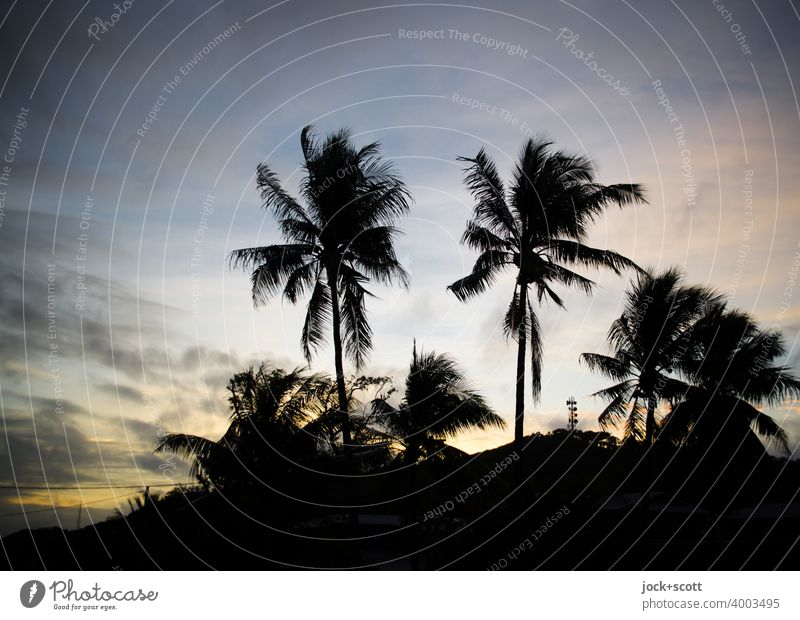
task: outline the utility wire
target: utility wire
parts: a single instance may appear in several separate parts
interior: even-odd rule
[[[66,509],[75,508],[88,505],[95,504],[115,499],[119,499],[136,495],[139,493],[135,492],[106,498],[89,502],[84,502],[77,504],[62,506],[53,506],[46,508],[31,510],[25,510],[20,512],[6,513],[0,514],[0,517],[19,516],[37,513]]]
[[[142,489],[156,487],[172,487],[195,484],[194,482],[179,482],[175,483],[162,483],[146,485],[107,485],[85,486],[18,486],[0,485],[0,489],[37,490],[80,490],[103,489]],[[12,516],[16,516],[74,508],[82,506],[95,504],[121,498],[129,497],[139,494],[138,490],[137,492],[114,496],[88,502],[83,502],[76,504],[61,506],[53,506],[46,508],[30,510],[24,510],[20,512],[4,513],[0,514],[0,518]]]
[[[52,486],[8,485],[0,485],[0,490],[13,490],[17,489],[22,490],[81,490],[104,489],[142,489],[146,487],[173,487],[183,485],[190,485],[197,484],[196,480],[187,482],[162,483],[154,484],[118,485],[101,485],[79,486]]]

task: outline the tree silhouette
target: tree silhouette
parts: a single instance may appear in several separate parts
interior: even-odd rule
[[[257,166],[257,182],[265,206],[277,217],[285,244],[240,249],[231,253],[231,266],[252,271],[252,294],[255,305],[264,304],[281,291],[288,301],[295,303],[310,290],[310,296],[301,342],[306,360],[326,342],[328,327],[332,331],[339,407],[343,414],[342,431],[346,457],[352,444],[347,409],[343,353],[360,369],[372,347],[372,334],[366,315],[365,301],[370,294],[364,286],[369,280],[408,286],[408,276],[396,258],[393,243],[398,231],[394,225],[398,217],[409,210],[410,194],[391,166],[380,157],[380,145],[375,142],[356,150],[347,130],[341,129],[318,142],[310,125],[301,131],[301,147],[304,159],[300,191],[305,207],[293,198],[282,186],[277,176],[267,163]]]
[[[529,298],[529,290],[532,286],[539,304],[546,297],[563,309],[564,303],[552,286],[560,284],[590,293],[596,284],[570,268],[577,266],[609,269],[618,274],[625,268],[637,268],[632,261],[613,251],[592,248],[584,244],[590,224],[611,204],[624,205],[644,202],[642,186],[635,184],[618,184],[606,186],[597,183],[591,162],[587,158],[552,150],[552,143],[540,138],[528,140],[523,146],[514,170],[510,190],[505,189],[492,159],[481,149],[474,158],[458,158],[470,164],[466,170],[465,182],[476,201],[473,217],[467,224],[461,242],[480,253],[470,274],[447,287],[461,300],[467,300],[485,291],[504,270],[513,268],[517,274],[513,294],[504,322],[505,335],[518,341],[516,380],[515,442],[519,443],[523,436],[526,348],[530,348],[533,399],[537,400],[541,391],[542,343],[539,322]]]
[[[393,437],[375,426],[375,417],[371,412],[371,406],[365,405],[361,399],[362,394],[380,394],[392,381],[387,377],[377,377],[360,376],[349,378],[346,382],[346,395],[349,413],[347,417],[351,432],[353,445],[350,451],[360,471],[373,470],[389,462],[395,441]],[[317,456],[323,459],[331,457],[335,460],[344,454],[341,431],[345,418],[338,406],[338,387],[336,382],[324,378],[319,385],[318,398],[309,404],[313,419],[303,427],[303,432],[315,439]]]
[[[784,338],[777,329],[760,329],[750,314],[737,310],[729,310],[724,303],[715,303],[692,326],[691,344],[680,365],[687,382],[683,398],[664,419],[661,431],[665,438],[691,444],[708,445],[715,441],[737,445],[754,433],[786,455],[790,452],[784,430],[769,416],[755,407],[767,405],[776,406],[788,398],[800,398],[800,380],[784,367],[773,363],[785,354]]]
[[[384,397],[373,400],[372,407],[375,418],[404,447],[400,457],[403,462],[412,463],[427,458],[443,457],[453,453],[455,449],[445,444],[445,440],[470,429],[505,428],[505,422],[502,417],[493,412],[484,399],[466,379],[463,372],[452,358],[445,354],[417,352],[415,342],[402,402],[396,409]]]
[[[599,417],[600,426],[605,429],[624,421],[625,436],[650,445],[654,439],[656,428],[656,408],[661,401],[678,399],[684,394],[686,386],[676,375],[682,361],[692,347],[691,327],[709,305],[718,301],[718,296],[708,289],[683,286],[683,277],[679,269],[671,268],[658,275],[649,270],[639,274],[625,294],[625,303],[622,315],[613,322],[607,337],[612,350],[611,356],[594,353],[582,353],[581,360],[593,371],[599,372],[617,383],[594,394],[607,400],[608,404]]]
[[[158,440],[155,453],[171,452],[191,461],[190,473],[203,483],[222,488],[228,485],[247,486],[290,471],[298,461],[308,458],[315,453],[316,447],[313,436],[303,432],[302,428],[312,420],[321,395],[328,389],[328,383],[319,375],[307,375],[297,370],[288,372],[263,365],[235,374],[228,384],[230,415],[230,426],[218,441],[183,433],[168,434]]]

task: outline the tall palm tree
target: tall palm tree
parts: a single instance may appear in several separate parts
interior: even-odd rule
[[[703,316],[697,320],[692,330],[692,345],[680,366],[687,382],[684,399],[677,403],[663,421],[662,430],[665,438],[706,445],[727,435],[735,446],[753,433],[785,454],[790,452],[784,430],[768,415],[758,410],[758,406],[777,405],[788,398],[800,398],[800,380],[783,366],[774,364],[775,360],[786,354],[782,334],[776,329],[760,329],[750,314],[737,310],[729,310],[723,302],[711,305]]]
[[[372,404],[373,415],[388,432],[402,444],[401,461],[408,463],[414,463],[425,458],[436,458],[455,453],[455,449],[445,444],[445,440],[471,429],[505,428],[505,421],[490,408],[483,398],[471,385],[453,359],[445,354],[418,352],[415,343],[402,402],[396,409],[384,398],[375,399]]]
[[[546,297],[563,309],[564,303],[552,286],[563,285],[591,293],[595,283],[571,269],[575,266],[609,269],[618,274],[625,268],[637,268],[632,261],[613,251],[593,248],[585,245],[590,223],[611,204],[624,205],[645,202],[642,187],[637,184],[602,185],[596,182],[592,164],[587,158],[553,150],[551,142],[536,137],[525,142],[514,170],[510,190],[505,190],[495,164],[482,148],[474,158],[458,158],[470,164],[466,170],[465,182],[476,201],[473,217],[467,224],[461,242],[480,252],[471,273],[448,287],[462,302],[485,291],[503,270],[514,269],[516,276],[514,290],[504,323],[505,335],[518,341],[516,380],[515,442],[520,443],[523,436],[526,348],[530,348],[533,399],[537,401],[541,391],[542,344],[539,322],[529,297],[531,286],[539,304]]]
[[[218,441],[183,433],[168,434],[158,440],[155,453],[174,453],[191,461],[190,473],[204,483],[222,487],[229,485],[250,485],[290,470],[295,462],[314,455],[315,447],[308,434],[303,432],[302,428],[312,421],[315,405],[326,388],[326,380],[321,375],[308,375],[296,370],[289,373],[263,365],[235,374],[228,384],[230,415],[230,426]]]
[[[295,304],[306,292],[310,294],[301,342],[305,357],[310,362],[313,353],[326,342],[328,327],[332,332],[339,407],[344,415],[342,430],[346,458],[351,444],[343,363],[344,354],[360,369],[372,347],[372,333],[366,315],[365,300],[370,294],[364,285],[370,280],[408,286],[408,275],[397,260],[393,243],[398,231],[395,225],[397,218],[408,211],[411,198],[407,189],[390,164],[380,157],[380,144],[374,142],[356,150],[348,130],[341,129],[318,142],[310,125],[302,130],[300,139],[304,162],[300,190],[303,206],[282,187],[276,174],[268,164],[258,165],[257,182],[265,206],[277,217],[285,244],[239,249],[231,253],[231,266],[252,271],[252,295],[255,306],[264,304],[281,291],[288,301]]]
[[[584,352],[580,358],[591,370],[599,372],[615,382],[611,387],[598,391],[595,395],[610,401],[599,417],[600,425],[605,429],[624,421],[625,436],[650,445],[654,439],[656,427],[656,408],[661,401],[674,401],[684,394],[686,385],[676,377],[682,362],[693,347],[691,327],[708,307],[720,299],[715,293],[702,287],[690,287],[682,285],[683,277],[679,269],[672,268],[658,274],[648,271],[639,274],[627,291],[622,316],[613,322],[608,334],[608,341],[612,350],[611,355]]]

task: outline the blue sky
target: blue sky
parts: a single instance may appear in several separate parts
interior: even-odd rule
[[[457,243],[472,207],[456,157],[486,148],[506,175],[528,135],[544,133],[565,149],[592,157],[601,181],[645,183],[650,205],[606,214],[592,231],[592,244],[616,249],[645,266],[682,265],[690,282],[715,286],[735,304],[785,332],[789,365],[798,370],[799,302],[793,298],[797,274],[800,129],[797,11],[792,2],[487,2],[382,6],[368,2],[172,2],[157,5],[138,0],[115,20],[113,3],[17,2],[5,10],[0,27],[0,156],[15,144],[0,220],[0,276],[3,282],[0,371],[5,437],[0,443],[0,479],[25,486],[132,484],[165,481],[164,459],[150,453],[159,429],[214,435],[225,429],[224,384],[232,373],[261,359],[286,368],[304,365],[298,338],[304,309],[279,302],[254,311],[245,274],[230,273],[225,260],[230,249],[278,241],[274,220],[261,208],[253,177],[257,163],[268,161],[290,190],[297,186],[300,128],[313,122],[322,134],[347,125],[359,144],[379,139],[416,198],[396,246],[413,279],[410,291],[373,288],[379,297],[368,305],[376,342],[369,373],[403,378],[413,343],[454,354],[497,411],[511,420],[515,349],[501,337],[501,318],[511,290],[511,278],[471,304],[460,304],[444,287],[468,271],[475,256]],[[599,289],[592,298],[565,291],[567,312],[545,304],[541,310],[545,347],[542,401],[527,404],[526,433],[565,426],[567,396],[577,397],[581,428],[592,428],[601,404],[588,396],[605,384],[577,364],[580,352],[602,350],[607,327],[618,314],[626,280],[596,273]],[[98,501],[123,491],[5,491],[0,492],[0,513],[93,501],[93,515],[103,519],[115,502]],[[510,441],[512,430],[465,435],[455,444],[472,451]],[[789,432],[794,446],[800,439],[797,402],[770,411]],[[331,371],[333,355],[323,350],[313,370]],[[32,525],[56,522],[51,511],[30,515]],[[20,518],[3,518],[0,533],[26,525]],[[89,28],[99,20],[114,24],[90,37]],[[79,281],[86,285],[83,309],[76,309]],[[75,519],[75,509],[58,511],[66,526]],[[439,38],[407,38],[414,31],[437,32]],[[671,118],[655,83],[673,108]],[[16,119],[25,108],[25,128]]]

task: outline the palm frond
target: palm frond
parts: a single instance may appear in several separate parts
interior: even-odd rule
[[[632,439],[640,443],[645,438],[646,432],[646,410],[644,406],[639,404],[639,400],[635,399],[624,425],[624,435],[626,439]]]
[[[515,290],[508,308],[505,315],[503,325],[503,331],[506,338],[519,339],[519,333],[521,324],[525,321],[523,332],[526,339],[528,338],[528,329],[526,313],[526,308],[522,305],[519,285]]]
[[[322,280],[318,278],[308,304],[306,317],[301,336],[301,343],[305,359],[310,363],[313,353],[319,349],[326,341],[327,330],[330,324],[331,300],[330,289]]]
[[[753,430],[769,445],[773,446],[786,456],[791,455],[791,450],[789,447],[787,434],[781,426],[772,418],[768,415],[758,410],[744,401],[739,401],[736,408],[741,408],[743,414],[749,422]]]
[[[506,239],[494,233],[486,227],[481,225],[474,221],[469,221],[462,236],[461,242],[472,249],[477,250],[483,253],[489,251],[500,252],[512,251],[514,248],[513,240]]]
[[[541,394],[541,383],[543,350],[541,327],[538,318],[531,305],[528,303],[528,345],[530,353],[531,365],[531,375],[532,397],[534,402],[537,402]]]
[[[547,247],[547,252],[553,260],[570,264],[578,264],[597,269],[603,268],[609,269],[619,276],[624,269],[642,270],[633,261],[614,251],[593,248],[576,241],[564,239],[549,239]]]
[[[489,250],[481,254],[476,261],[471,273],[449,285],[447,289],[453,292],[460,301],[465,301],[482,293],[494,282],[501,271],[512,263],[508,254]]]
[[[632,370],[629,364],[624,360],[617,357],[612,357],[600,354],[592,353],[582,353],[579,359],[593,372],[598,372],[614,380],[621,381],[630,376]]]
[[[311,222],[294,218],[284,218],[279,221],[279,226],[282,236],[289,242],[303,244],[314,247],[320,243],[320,231],[318,227]]]
[[[257,187],[260,191],[265,208],[270,210],[280,219],[292,219],[308,221],[308,216],[302,206],[290,195],[282,187],[276,173],[265,162],[257,166]]]
[[[591,294],[596,286],[595,282],[554,262],[550,262],[547,266],[548,275],[547,279],[560,283],[571,288],[576,288],[587,294]]]
[[[356,236],[347,247],[345,254],[345,260],[351,260],[367,277],[384,284],[398,284],[406,289],[409,285],[411,278],[399,262],[394,251],[394,239],[400,233],[395,226],[377,226],[363,231]]]
[[[485,227],[496,234],[506,235],[513,238],[519,235],[516,223],[506,203],[505,190],[495,164],[482,147],[474,158],[458,157],[458,160],[472,164],[465,169],[465,184],[475,199],[474,219],[477,224]]]
[[[744,384],[737,391],[740,397],[750,402],[760,405],[778,406],[789,400],[795,400],[800,399],[800,379],[783,366],[774,366],[760,368],[753,366]]]
[[[365,301],[366,297],[371,295],[364,287],[365,277],[350,267],[344,264],[340,266],[338,282],[341,296],[341,310],[343,339],[345,344],[345,352],[358,369],[362,368],[372,347],[372,330],[367,320]]]
[[[253,301],[256,306],[264,304],[281,290],[282,286],[295,270],[304,267],[312,251],[312,247],[306,244],[285,244],[239,249],[230,253],[229,260],[232,269],[253,269],[251,276],[251,285]]]
[[[606,186],[597,186],[596,191],[591,194],[591,199],[600,203],[604,206],[615,204],[621,207],[636,204],[647,204],[645,188],[640,184],[613,184]]]
[[[289,274],[285,281],[283,292],[284,296],[290,303],[295,304],[299,299],[319,278],[319,263],[310,261],[297,268]]]
[[[302,129],[300,137],[301,149],[306,162],[313,160],[319,155],[319,150],[313,125],[309,124]]]
[[[155,454],[173,453],[186,460],[190,461],[190,475],[196,477],[208,474],[206,468],[219,448],[217,443],[201,436],[179,433],[165,435],[158,439],[154,450]]]

